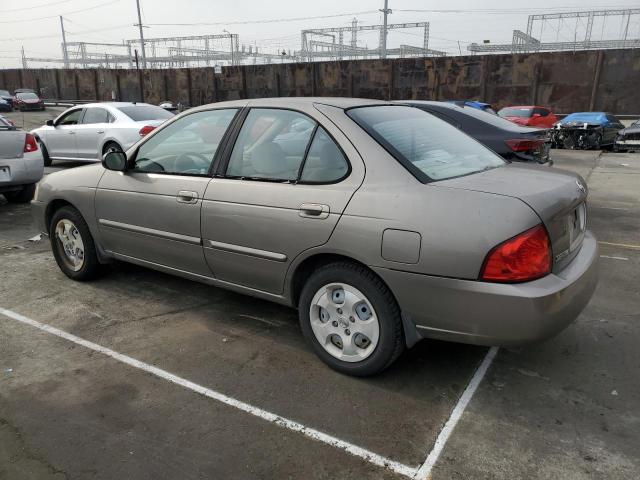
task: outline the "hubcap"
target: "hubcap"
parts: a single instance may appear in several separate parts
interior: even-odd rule
[[[347,284],[333,283],[324,286],[317,291],[312,300],[310,308],[310,321],[312,329],[318,341],[328,353],[342,361],[351,362],[361,361],[369,357],[375,349],[378,343],[380,330],[378,318],[370,302],[364,294],[354,287]]]
[[[80,233],[74,223],[67,219],[62,219],[57,224],[55,230],[55,236],[61,256],[67,267],[74,271],[79,271],[82,267],[84,263],[84,245]]]

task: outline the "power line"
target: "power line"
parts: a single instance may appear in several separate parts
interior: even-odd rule
[[[40,8],[48,7],[56,5],[63,3],[67,3],[73,0],[59,0],[61,1],[53,2],[49,2],[28,7],[15,8],[11,9],[3,9],[2,12],[3,14],[8,13],[20,11],[29,10]]]
[[[322,19],[334,18],[348,16],[364,15],[368,14],[377,13],[376,9],[367,11],[353,12],[346,13],[326,15],[303,17],[284,18],[276,19],[253,20],[239,21],[213,22],[178,23],[148,23],[145,25],[154,26],[205,26],[228,25],[260,24],[263,23],[274,23],[291,22],[307,20]]]
[[[41,20],[54,18],[58,18],[60,15],[51,15],[47,16],[20,20],[0,21],[0,24],[9,24],[31,22]],[[68,12],[64,13],[63,15],[73,14],[93,10],[105,6],[120,2],[120,0],[111,0],[113,1],[106,2],[99,4],[86,8]]]

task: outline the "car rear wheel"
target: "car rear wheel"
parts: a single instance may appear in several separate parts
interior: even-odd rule
[[[95,278],[100,272],[101,266],[98,260],[94,242],[88,227],[80,212],[73,207],[67,206],[56,211],[52,218],[49,231],[53,254],[59,267],[65,275],[74,280],[83,281]]]
[[[318,356],[333,369],[353,376],[366,376],[376,374],[387,368],[404,351],[404,343],[400,310],[388,287],[374,273],[362,266],[346,262],[329,264],[317,270],[307,281],[303,288],[299,303],[299,315],[302,331]]]
[[[35,190],[35,184],[31,184],[29,185],[25,185],[21,190],[9,192],[6,192],[3,194],[7,201],[11,203],[25,203],[30,202],[33,198]]]

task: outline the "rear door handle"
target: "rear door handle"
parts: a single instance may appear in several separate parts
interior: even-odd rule
[[[330,211],[329,205],[308,203],[305,203],[299,206],[299,216],[306,218],[319,219],[324,219],[328,218]]]
[[[102,134],[106,132],[103,130],[99,130],[95,133],[100,134]]]
[[[181,203],[193,204],[197,203],[198,199],[198,195],[197,192],[189,191],[179,191],[176,197],[176,200]]]

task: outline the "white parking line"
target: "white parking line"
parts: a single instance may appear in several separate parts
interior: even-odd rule
[[[214,400],[290,430],[301,433],[309,438],[334,447],[378,466],[389,469],[406,477],[417,480],[427,480],[443,449],[495,357],[499,349],[495,347],[490,348],[462,394],[437,438],[435,444],[422,465],[418,467],[410,467],[345,441],[281,416],[251,405],[180,377],[167,371],[76,336],[47,324],[42,323],[12,311],[0,307],[0,315],[17,321],[108,356],[120,362],[141,370]]]
[[[424,480],[430,478],[431,472],[439,457],[447,441],[472,398],[477,388],[483,379],[487,371],[499,350],[498,347],[491,347],[458,401],[451,414],[437,438],[433,448],[425,461],[417,471],[414,477],[415,479]]]
[[[4,316],[103,354],[123,363],[146,372],[210,398],[290,430],[298,432],[312,439],[332,446],[381,467],[387,468],[406,477],[413,478],[417,474],[417,469],[392,460],[332,436],[299,423],[228,396],[180,377],[164,370],[84,339],[54,327],[34,320],[7,309],[0,308],[0,315]]]
[[[618,260],[628,261],[629,259],[625,257],[613,256],[604,255],[600,255],[601,258],[604,258]]]

